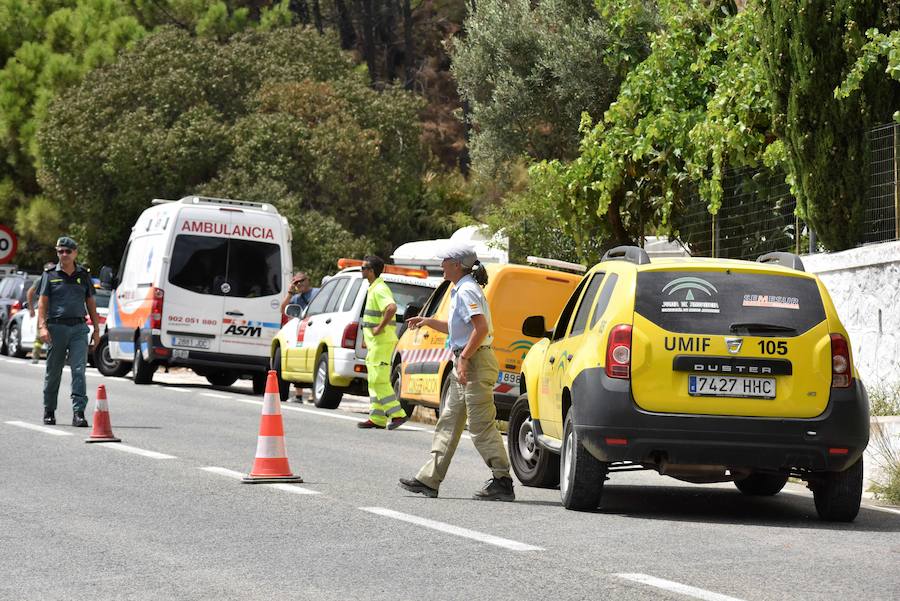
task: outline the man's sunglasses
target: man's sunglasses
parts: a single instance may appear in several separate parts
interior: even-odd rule
[[[73,251],[70,249],[57,249],[57,251],[56,251],[58,255],[67,255],[72,253]]]
[[[361,271],[370,270],[373,268],[369,265],[367,265],[363,264],[361,267]]]

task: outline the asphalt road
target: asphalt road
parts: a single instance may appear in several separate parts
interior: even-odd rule
[[[237,479],[253,465],[262,399],[250,394],[249,385],[214,390],[197,380],[158,374],[159,385],[136,386],[127,378],[108,379],[89,369],[90,421],[97,384],[107,385],[113,429],[124,444],[83,444],[89,431],[69,427],[68,375],[64,376],[57,427],[40,426],[42,367],[4,357],[0,363],[0,600],[210,599],[221,600],[475,599],[713,599],[897,599],[900,594],[900,511],[866,506],[852,525],[819,522],[810,496],[797,487],[767,499],[743,497],[732,485],[688,485],[650,473],[615,474],[606,487],[602,509],[593,513],[569,512],[560,507],[558,491],[516,486],[516,503],[486,503],[470,499],[489,474],[468,439],[463,439],[438,499],[425,499],[397,488],[397,477],[413,475],[429,454],[430,427],[412,423],[394,432],[356,429],[364,414],[346,410],[328,411],[297,403],[282,404],[289,464],[306,482],[300,485],[246,485]]]

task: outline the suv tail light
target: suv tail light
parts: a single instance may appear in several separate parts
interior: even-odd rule
[[[840,334],[831,334],[832,378],[832,388],[846,388],[850,386],[852,381],[852,369],[850,357],[849,347],[845,338]]]
[[[360,322],[352,322],[345,327],[343,332],[341,345],[343,348],[354,349],[356,345]]]
[[[164,293],[163,289],[154,287],[152,291],[151,323],[150,324],[151,330],[162,330],[162,317],[164,298]]]
[[[21,301],[15,300],[11,305],[9,309],[9,317],[11,317],[18,313],[22,309],[22,305]]]
[[[614,327],[611,331],[609,335],[606,354],[606,375],[611,378],[626,379],[630,378],[631,349],[632,335],[632,326],[623,324]]]

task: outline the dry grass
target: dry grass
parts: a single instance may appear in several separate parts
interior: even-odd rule
[[[868,391],[870,406],[870,412],[872,416],[881,416],[900,415],[900,383],[879,387],[875,387]]]
[[[876,421],[872,423],[872,435],[869,442],[874,451],[872,455],[875,459],[876,463],[882,470],[881,475],[870,485],[869,490],[880,500],[896,505],[900,505],[900,450],[892,444],[892,436],[884,424]]]

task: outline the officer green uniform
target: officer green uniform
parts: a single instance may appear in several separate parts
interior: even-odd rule
[[[86,300],[94,295],[93,283],[89,272],[81,266],[76,264],[74,273],[70,276],[58,264],[43,273],[39,288],[40,297],[47,297],[46,325],[50,335],[50,341],[46,364],[43,393],[44,413],[56,411],[57,397],[63,368],[68,354],[72,378],[71,399],[74,413],[82,415],[87,405],[85,374],[87,357],[89,328],[86,323]],[[78,248],[72,239],[63,237],[57,245],[66,248]]]
[[[393,324],[387,325],[377,337],[372,331],[382,320],[386,308],[395,302],[387,284],[379,277],[369,285],[362,326],[364,339],[367,349],[366,363],[368,376],[368,386],[370,398],[370,413],[369,420],[377,426],[385,428],[388,419],[405,418],[406,414],[394,393],[390,380],[390,361],[397,342],[396,329]]]

